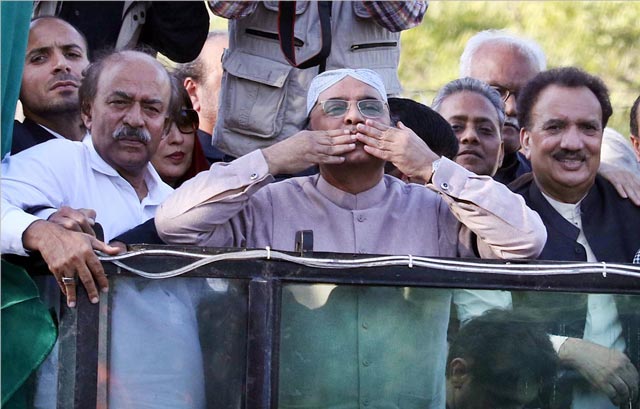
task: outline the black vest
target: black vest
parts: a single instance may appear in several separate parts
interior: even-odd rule
[[[581,204],[582,225],[584,233],[598,261],[631,263],[635,253],[640,245],[640,208],[634,205],[630,200],[621,198],[613,186],[602,177],[597,176],[594,184]],[[548,236],[547,241],[539,259],[544,260],[587,261],[585,248],[576,241],[580,230],[561,216],[543,196],[530,173],[511,183],[510,188],[524,197],[528,206],[539,213],[547,229]],[[548,306],[549,300],[546,293],[540,300],[545,302],[539,307],[558,310],[560,305],[568,306],[563,317],[552,315],[554,319],[560,319],[553,324],[549,322],[548,329],[557,334],[578,337],[582,337],[586,315],[586,297],[581,301],[581,295],[568,298],[566,293],[554,298],[554,306]],[[618,295],[616,300],[623,329],[638,328],[629,321],[636,321],[640,305],[633,309],[630,304],[639,304],[638,296],[626,296]],[[628,348],[637,352],[630,354],[637,365],[638,361],[637,347],[639,334],[634,337],[627,332],[625,336]],[[514,307],[521,302],[514,300]],[[576,313],[580,319],[576,321]]]
[[[613,186],[602,177],[597,176],[594,184],[581,203],[582,228],[592,250],[599,261],[626,263],[631,263],[635,253],[640,245],[640,208],[635,206],[630,200],[621,198]],[[583,338],[587,308],[587,294],[581,294],[526,292],[521,294],[513,292],[513,309],[532,315],[533,319],[543,324],[549,333],[579,338]],[[576,241],[580,230],[559,214],[543,196],[531,173],[519,178],[508,186],[514,191],[522,195],[528,206],[539,213],[548,233],[547,241],[539,259],[544,260],[573,261],[587,261],[586,249]],[[637,368],[640,360],[639,350],[640,338],[640,295],[614,295],[627,348],[626,353]]]

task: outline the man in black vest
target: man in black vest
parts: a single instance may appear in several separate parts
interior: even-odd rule
[[[42,17],[31,21],[20,92],[20,99],[25,117],[22,123],[16,121],[14,125],[11,153],[15,154],[32,146],[51,139],[62,138],[73,140],[81,140],[87,131],[82,126],[78,98],[78,91],[82,78],[82,72],[89,64],[86,39],[78,30],[68,23],[56,17]]]
[[[617,194],[614,186],[597,174],[603,130],[612,112],[607,89],[600,79],[575,68],[559,68],[540,73],[526,85],[518,99],[518,119],[522,127],[520,138],[526,155],[532,165],[532,173],[523,176],[509,186],[525,197],[528,205],[539,213],[548,231],[548,240],[539,259],[599,262],[618,262],[631,263],[640,242],[640,208]],[[534,309],[548,325],[549,333],[564,336],[552,338],[562,364],[575,370],[578,379],[572,381],[573,395],[568,397],[576,408],[594,408],[637,407],[638,383],[637,359],[638,327],[637,322],[638,296],[630,296],[562,294],[552,305],[547,298],[536,300],[536,293],[520,297],[514,295],[514,308]]]

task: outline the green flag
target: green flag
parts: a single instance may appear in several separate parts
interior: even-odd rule
[[[0,65],[1,75],[0,79],[2,103],[1,114],[1,134],[2,146],[1,151],[2,157],[10,151],[12,138],[13,120],[20,89],[29,29],[30,18],[32,11],[32,2],[20,1],[0,1],[1,25],[1,42]]]
[[[2,407],[20,407],[19,402],[26,402],[24,394],[26,390],[20,388],[24,383],[46,358],[54,345],[57,335],[57,331],[50,313],[40,300],[38,290],[35,284],[24,269],[2,260],[1,269],[1,373]]]

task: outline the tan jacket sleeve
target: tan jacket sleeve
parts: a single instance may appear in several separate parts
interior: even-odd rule
[[[433,177],[429,188],[439,193],[453,214],[462,224],[459,240],[459,254],[463,257],[479,256],[483,258],[535,258],[541,253],[547,238],[546,229],[539,215],[527,206],[521,196],[512,192],[504,185],[487,176],[479,176],[467,170],[446,158],[442,158],[438,168]]]
[[[186,182],[171,195],[158,209],[155,220],[157,230],[160,237],[166,242],[172,244],[186,244],[216,246],[242,246],[248,227],[252,222],[252,212],[246,210],[251,195],[274,179],[268,172],[268,166],[260,149],[228,163],[214,163],[209,171],[202,172],[192,179]]]

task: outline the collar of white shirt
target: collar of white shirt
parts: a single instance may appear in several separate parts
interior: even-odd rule
[[[149,162],[146,167],[144,178],[148,189],[148,195],[144,198],[145,205],[150,205],[161,204],[167,196],[173,189],[168,185],[162,181],[158,173]],[[93,145],[91,137],[85,137],[82,142],[86,146],[89,151],[91,168],[95,171],[111,177],[119,178],[123,179],[114,168],[105,161],[98,153]]]

